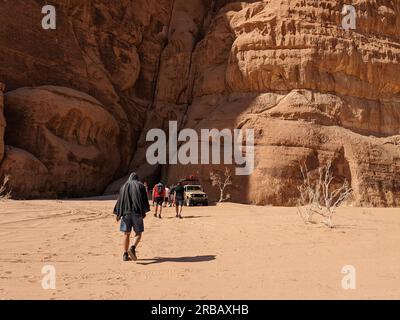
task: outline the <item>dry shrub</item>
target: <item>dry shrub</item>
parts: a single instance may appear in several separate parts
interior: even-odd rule
[[[0,186],[0,200],[2,201],[9,200],[11,197],[11,191],[8,185],[8,184],[10,180],[10,175],[6,175],[3,180]]]
[[[231,171],[227,168],[225,168],[225,172],[223,173],[219,171],[211,171],[210,174],[210,178],[212,186],[217,187],[219,188],[220,192],[220,197],[218,202],[222,202],[227,200],[230,199],[230,194],[225,194],[226,188],[231,185],[232,185],[232,176]]]
[[[351,196],[353,190],[346,179],[338,188],[337,183],[333,183],[335,178],[332,173],[331,168],[331,162],[329,162],[324,166],[318,168],[318,177],[313,179],[305,164],[300,166],[303,179],[303,183],[298,188],[300,195],[297,208],[299,216],[307,223],[316,223],[314,216],[317,215],[323,217],[323,221],[329,228],[334,228],[333,217],[338,207]]]

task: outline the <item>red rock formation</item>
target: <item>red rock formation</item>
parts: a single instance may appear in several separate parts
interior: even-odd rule
[[[3,107],[4,97],[3,99],[4,84],[0,83],[0,164],[4,156],[4,132],[6,124],[5,119],[3,113]]]
[[[177,120],[180,128],[251,128],[255,130],[255,149],[256,167],[252,176],[235,178],[231,193],[233,201],[262,204],[294,205],[298,196],[297,187],[300,181],[299,163],[306,162],[311,171],[327,161],[332,159],[336,175],[351,181],[355,203],[386,206],[400,205],[400,2],[387,0],[359,1],[355,4],[357,15],[357,29],[345,31],[341,26],[343,0],[277,0],[236,2],[227,0],[148,0],[94,1],[58,0],[58,20],[57,31],[45,31],[40,28],[41,13],[39,5],[33,2],[4,2],[0,6],[5,28],[0,29],[0,79],[10,91],[25,86],[35,87],[48,84],[71,88],[84,92],[98,100],[94,105],[108,111],[107,121],[118,123],[119,131],[113,127],[115,146],[102,142],[98,152],[113,155],[107,177],[96,188],[119,178],[136,169],[142,177],[154,182],[160,178],[170,184],[186,174],[198,173],[213,197],[208,171],[225,166],[151,166],[146,162],[145,153],[149,144],[144,139],[150,128],[168,128],[168,121]],[[49,169],[55,166],[73,166],[71,180],[85,174],[74,159],[70,164],[61,153],[48,153],[47,144],[27,144],[16,136],[15,128],[37,124],[40,111],[29,98],[23,103],[36,110],[27,112],[34,116],[32,121],[24,116],[21,108],[16,108],[17,120],[7,128],[6,143],[27,150]],[[94,192],[89,186],[99,171],[99,162],[94,161],[89,181],[78,191],[83,195]],[[65,181],[65,193],[77,186]],[[109,190],[117,191],[122,179],[110,186]],[[72,136],[62,133],[60,138],[70,143]],[[57,101],[55,114],[62,113]],[[21,129],[26,136],[28,131]]]
[[[118,121],[121,131],[119,142],[121,158],[120,172],[126,171],[138,136],[141,130],[146,108],[152,99],[153,85],[157,70],[157,61],[162,47],[166,41],[165,30],[170,18],[172,0],[146,0],[132,1],[124,0],[111,3],[107,1],[97,1],[59,0],[55,2],[57,11],[57,30],[43,30],[41,26],[42,14],[40,4],[31,1],[1,2],[2,27],[0,31],[0,55],[2,63],[0,70],[0,80],[6,83],[9,91],[23,86],[54,85],[69,87],[89,94],[99,100],[104,106]]]
[[[22,88],[7,93],[5,98],[6,104],[5,112],[8,123],[6,130],[7,143],[15,147],[26,150],[22,152],[11,148],[7,153],[4,161],[2,170],[11,174],[11,182],[17,195],[25,197],[29,196],[29,186],[32,196],[37,195],[38,182],[40,185],[41,195],[73,195],[78,196],[83,194],[94,195],[101,193],[112,178],[119,165],[119,154],[118,143],[119,128],[116,121],[96,99],[80,92],[62,87],[43,86],[35,88]],[[31,176],[39,180],[34,183],[28,183],[21,190],[18,183],[24,180],[24,176]],[[15,162],[16,170],[11,169]]]
[[[49,175],[49,171],[43,163],[33,155],[30,153],[18,148],[6,146],[5,151],[5,156],[0,168],[0,177],[4,177],[8,174],[10,179],[8,182],[7,186],[11,192],[13,197],[17,199],[30,199],[44,197],[56,197],[59,189],[49,190],[50,185],[48,184],[53,179]]]
[[[346,31],[341,28],[341,1],[290,1],[282,0],[250,3],[231,3],[223,7],[213,19],[206,35],[197,45],[192,55],[191,80],[194,84],[184,126],[191,128],[254,128],[256,133],[256,170],[250,177],[236,177],[231,192],[233,200],[259,204],[294,205],[298,196],[297,187],[300,181],[299,163],[306,161],[312,171],[328,160],[332,160],[337,175],[350,180],[355,191],[354,196],[357,204],[400,205],[400,149],[396,137],[400,132],[400,5],[391,1],[360,2],[356,5],[358,20],[357,30]],[[210,191],[209,171],[223,166],[177,166],[169,166],[167,177],[170,182],[190,173],[197,173],[202,177],[204,186]]]
[[[0,81],[5,83],[9,91],[28,86],[33,87],[44,85],[52,85],[75,89],[88,94],[97,99],[105,110],[112,114],[119,126],[119,134],[116,141],[117,153],[112,153],[114,149],[108,150],[107,155],[113,157],[112,161],[115,172],[110,176],[107,171],[108,182],[127,173],[145,117],[145,111],[153,101],[154,85],[158,70],[158,62],[161,50],[167,40],[166,31],[171,16],[172,0],[124,0],[113,2],[105,1],[56,0],[51,3],[56,5],[57,13],[57,30],[43,30],[41,26],[42,16],[42,5],[34,1],[25,1],[1,2],[0,9],[2,24],[0,31]],[[93,193],[93,187],[82,187],[80,196]],[[42,145],[36,145],[35,153],[46,153]],[[73,185],[66,184],[65,189],[73,190]],[[15,137],[9,136],[9,145]],[[115,169],[114,162],[119,160],[119,164]],[[86,174],[82,172],[75,172],[80,176]]]

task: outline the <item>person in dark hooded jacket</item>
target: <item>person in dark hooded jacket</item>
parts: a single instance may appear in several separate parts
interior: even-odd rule
[[[120,231],[124,233],[124,248],[123,261],[129,261],[129,259],[136,261],[137,259],[136,252],[136,248],[141,239],[144,228],[143,220],[146,216],[146,213],[150,211],[149,203],[145,186],[140,182],[136,173],[132,173],[120,190],[118,199],[114,209],[114,213],[116,216],[117,223],[121,220]],[[129,250],[130,238],[132,228],[135,233],[133,244]]]

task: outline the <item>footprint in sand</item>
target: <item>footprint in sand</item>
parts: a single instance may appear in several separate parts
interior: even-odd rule
[[[63,240],[67,239],[68,235],[67,233],[66,233],[62,235],[60,239]]]

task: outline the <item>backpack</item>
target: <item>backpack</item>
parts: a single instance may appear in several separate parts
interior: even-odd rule
[[[157,186],[157,194],[160,195],[163,193],[164,188],[163,184],[159,183]]]

